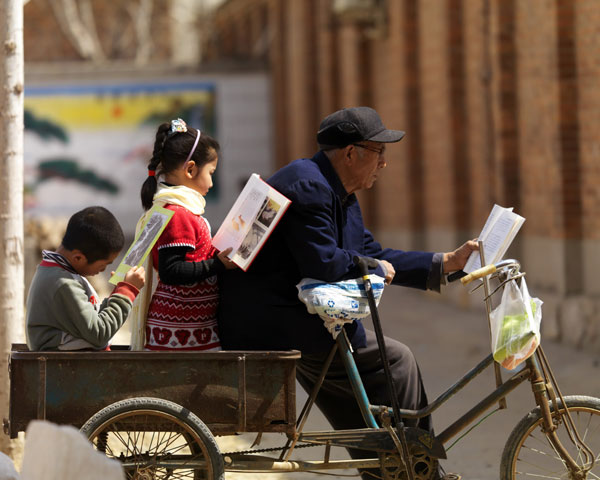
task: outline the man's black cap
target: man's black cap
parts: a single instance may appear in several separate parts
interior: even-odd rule
[[[380,117],[376,111],[369,107],[362,106],[339,110],[329,115],[322,121],[317,134],[317,142],[323,149],[344,147],[357,142],[370,140],[374,142],[391,143],[400,141],[406,133],[404,131],[392,130],[386,129]]]

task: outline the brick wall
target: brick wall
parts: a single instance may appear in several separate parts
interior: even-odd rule
[[[600,13],[596,0],[539,0],[528,2],[516,0],[399,0],[383,3],[385,22],[375,26],[367,21],[347,21],[333,16],[328,1],[317,2],[319,7],[299,12],[294,21],[311,25],[279,30],[280,38],[271,44],[274,50],[289,42],[305,41],[310,45],[288,47],[286,56],[272,56],[274,95],[280,125],[278,134],[286,145],[279,148],[279,165],[314,149],[314,134],[320,118],[337,108],[359,103],[375,106],[389,127],[407,130],[406,139],[388,149],[386,173],[361,200],[366,206],[367,223],[386,241],[409,248],[450,249],[464,239],[477,234],[494,203],[512,207],[528,219],[509,254],[520,257],[529,274],[530,287],[545,299],[545,333],[575,344],[600,349],[600,284],[595,276],[600,269],[600,93],[599,35]],[[317,60],[309,78],[300,81],[279,73],[287,68],[301,76],[311,51]],[[269,0],[270,10],[290,9],[296,2]],[[297,31],[312,32],[310,40]],[[306,88],[312,92],[308,101]]]

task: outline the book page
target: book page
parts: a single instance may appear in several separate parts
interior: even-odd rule
[[[246,270],[290,204],[290,200],[262,181],[257,174],[253,173],[213,239],[213,244],[218,250],[222,251],[230,247],[234,250],[227,256],[242,269]]]
[[[269,188],[267,184],[261,181],[256,174],[253,174],[242,191],[228,214],[213,239],[213,245],[221,251],[231,247],[235,251],[239,248],[243,241],[252,229],[252,224],[267,199]]]
[[[504,208],[495,204],[478,239],[484,242],[484,256],[487,264],[499,262],[506,252],[524,221],[524,218],[514,213],[512,208]],[[481,267],[480,256],[480,251],[475,251],[470,256],[462,271],[469,273]]]
[[[496,263],[500,261],[504,256],[523,223],[525,219],[517,214],[511,213],[512,218],[512,222],[510,222],[510,225],[505,225],[508,230],[504,239],[500,244],[495,255],[488,263]]]
[[[496,204],[493,207],[491,212],[478,238],[485,238],[489,233],[495,223],[502,215],[505,210],[513,211],[512,207],[506,209]]]

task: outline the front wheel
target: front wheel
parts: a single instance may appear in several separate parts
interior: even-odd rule
[[[210,431],[198,417],[186,409],[172,402],[156,398],[142,397],[123,400],[108,406],[89,419],[81,429],[97,450],[109,457],[121,462],[128,480],[170,480],[183,479],[206,480],[224,480],[224,464],[217,445]]]
[[[505,446],[502,456],[500,470],[500,480],[531,479],[573,479],[566,466],[542,430],[541,408],[537,407],[524,417],[513,430]],[[595,455],[595,464],[593,470],[589,471],[586,477],[576,477],[592,479],[600,478],[600,399],[586,396],[568,396],[564,398],[580,437]],[[585,457],[580,448],[572,443],[563,421],[557,424],[555,412],[553,416],[558,427],[557,434],[560,441],[575,461],[583,467]],[[559,408],[564,412],[563,403],[559,400]]]

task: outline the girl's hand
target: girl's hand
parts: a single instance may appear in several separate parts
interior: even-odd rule
[[[233,269],[238,268],[236,264],[230,260],[227,256],[232,250],[232,247],[230,247],[225,250],[217,254],[217,258],[225,265],[226,269]]]
[[[144,287],[145,281],[145,271],[144,267],[140,266],[138,267],[133,267],[129,269],[125,275],[124,280],[125,282],[129,283],[134,286],[139,290]]]

